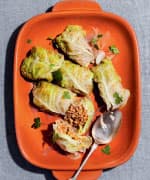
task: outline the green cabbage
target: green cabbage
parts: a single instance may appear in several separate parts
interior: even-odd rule
[[[60,114],[64,115],[68,108],[69,108],[70,104],[72,104],[75,99],[76,95],[70,91],[64,88],[58,87],[60,86],[54,85],[53,84],[46,82],[42,81],[35,85],[32,91],[33,97],[33,103],[38,107],[43,110],[44,110]]]
[[[62,66],[58,71],[54,73],[54,80],[56,80],[56,84],[57,83],[61,86],[71,90],[77,93],[85,95],[89,94],[92,91],[93,87],[93,74],[89,69],[85,67],[80,67],[82,66],[69,62],[71,61],[64,61],[64,62]],[[61,74],[61,78],[58,79],[58,74]],[[57,73],[57,77],[56,75]]]
[[[72,153],[81,152],[85,152],[85,150],[91,146],[92,142],[92,138],[89,136],[82,136],[77,133],[69,123],[61,119],[60,119],[56,121],[55,122],[53,125],[53,142],[54,142],[60,146],[60,148],[67,152]]]
[[[82,28],[81,26],[75,25],[68,25],[65,30],[64,32],[57,36],[54,42],[58,48],[59,48],[71,59],[81,65],[87,67],[94,59],[94,57],[93,52],[86,39],[86,33]]]
[[[31,51],[31,53],[29,57],[26,57],[21,65],[21,74],[26,78],[32,80],[41,80],[39,79],[50,81],[48,82],[52,81],[52,73],[50,72],[53,72],[59,69],[61,66],[64,60],[64,59],[63,55],[60,54],[53,51],[50,51],[45,49],[41,47],[33,47]]]
[[[126,104],[130,94],[129,90],[128,90],[124,88],[123,87],[121,83],[121,79],[120,77],[115,70],[114,65],[113,67],[112,61],[108,59],[104,59],[101,63],[101,64],[92,68],[92,70],[94,74],[94,79],[98,84],[100,95],[106,104],[107,106],[107,110],[120,108]]]

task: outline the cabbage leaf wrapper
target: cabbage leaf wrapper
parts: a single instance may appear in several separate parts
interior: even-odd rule
[[[53,142],[55,142],[60,148],[69,153],[84,152],[91,146],[92,142],[92,138],[90,136],[80,135],[77,133],[69,123],[61,119],[58,120],[57,119],[53,125]]]
[[[76,94],[67,89],[63,88],[60,87],[51,83],[46,82],[42,81],[40,82],[39,82],[35,85],[34,86],[32,91],[33,97],[33,103],[42,110],[51,112],[59,114],[64,115],[67,110],[71,104],[75,101]]]
[[[93,86],[93,74],[89,69],[85,67],[81,67],[81,66],[65,60],[63,64],[59,70],[53,73],[54,77],[54,79],[58,85],[59,84],[62,87],[69,89],[76,93],[83,95],[87,95],[92,92]],[[59,74],[60,76],[58,76]],[[61,78],[59,77],[61,76]]]
[[[55,38],[54,43],[56,46],[57,47],[62,50],[64,54],[66,54],[69,58],[82,66],[83,66],[87,67],[90,63],[94,61],[94,54],[92,50],[92,49],[88,43],[88,42],[86,39],[86,33],[81,26],[75,25],[68,25],[64,31],[65,32],[63,32]]]
[[[30,56],[25,58],[22,63],[21,66],[21,72],[22,76],[30,80],[46,80],[50,82],[52,81],[52,72],[57,71],[61,66],[64,60],[64,56],[59,53],[56,52],[51,50],[51,51],[41,47],[33,47],[31,50]]]
[[[120,77],[117,73],[113,65],[111,60],[107,59],[104,59],[100,64],[92,68],[92,70],[94,74],[94,80],[97,84],[98,82],[98,87],[100,95],[105,103],[107,107],[107,110],[112,110],[125,106],[127,102],[130,95],[130,91],[127,89],[123,88]]]
[[[95,110],[92,100],[87,97],[77,97],[76,94],[67,89],[58,86],[44,81],[42,81],[34,85],[32,92],[33,96],[33,103],[41,110],[58,114],[63,115],[63,116],[73,120],[73,124],[79,124],[77,128],[76,128],[79,134],[84,134],[89,128],[93,120],[95,112]],[[78,106],[82,106],[83,110],[82,112],[75,108],[69,115],[68,111],[70,110],[70,106],[76,107]],[[82,113],[84,110],[84,114]],[[66,115],[68,114],[69,116]]]

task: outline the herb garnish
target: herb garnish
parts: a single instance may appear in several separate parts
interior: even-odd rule
[[[110,155],[111,151],[110,153],[110,147],[111,146],[107,145],[101,150],[104,154],[109,155]]]
[[[33,43],[32,42],[32,40],[31,39],[27,39],[26,43],[27,42],[29,44]]]
[[[120,52],[118,48],[114,45],[110,45],[112,46],[109,46],[109,50],[114,54],[119,54]]]
[[[62,74],[60,70],[56,70],[58,71],[53,72],[53,75],[54,81],[59,82],[62,80]]]
[[[99,39],[100,38],[104,35],[101,34],[99,34],[91,40],[91,45],[92,45],[97,49],[99,49],[99,45],[98,47],[97,43]]]
[[[120,104],[123,100],[124,99],[120,96],[119,95],[116,91],[113,95],[114,99],[115,97],[115,102],[116,104]]]
[[[35,129],[39,128],[41,125],[40,118],[38,117],[36,118],[34,118],[34,122],[31,127]]]
[[[71,99],[70,93],[68,91],[64,91],[63,98],[66,99]]]
[[[56,64],[51,64],[49,65],[50,69],[51,69],[56,66],[54,65]]]

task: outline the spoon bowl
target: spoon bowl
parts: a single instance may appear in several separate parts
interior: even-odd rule
[[[118,110],[114,110],[116,111],[112,111],[106,112],[96,119],[96,120],[93,125],[92,130],[92,136],[94,140],[94,143],[93,143],[89,152],[84,160],[81,164],[79,168],[71,179],[68,180],[76,180],[81,171],[83,167],[87,161],[88,159],[98,146],[98,145],[102,144],[106,144],[110,143],[118,131],[118,130],[120,126],[122,117],[122,113]]]
[[[96,144],[107,144],[112,141],[113,138],[116,134],[117,133],[120,126],[122,117],[122,113],[118,110],[117,110],[110,112],[106,112],[99,117],[95,122],[92,128],[92,136]]]

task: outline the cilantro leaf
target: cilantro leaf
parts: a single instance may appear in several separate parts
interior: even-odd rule
[[[27,39],[26,43],[27,42],[29,44],[33,43],[32,42],[32,40],[31,39]]]
[[[70,93],[68,91],[64,91],[63,98],[66,99],[71,99]]]
[[[109,155],[110,155],[111,151],[110,153],[110,147],[111,146],[107,145],[101,150],[104,154]]]
[[[91,41],[92,44],[96,44],[98,40],[95,36]]]
[[[109,46],[109,50],[114,54],[119,54],[120,52],[118,48],[114,45],[110,45],[112,46]]]
[[[100,38],[104,35],[101,34],[98,34],[97,36],[92,39],[90,43],[91,43],[91,44],[94,48],[99,49],[98,45],[97,44],[97,43],[99,39]]]
[[[50,69],[54,69],[52,68],[55,67],[55,64],[51,64],[49,65]]]
[[[119,95],[116,91],[113,95],[114,99],[115,99],[115,103],[118,104],[120,104],[123,100],[124,99],[120,96]]]
[[[34,122],[31,127],[35,129],[39,128],[41,125],[40,118],[38,117],[36,118],[34,118]]]
[[[53,75],[54,81],[59,82],[61,81],[63,77],[62,78],[62,74],[60,70],[58,70],[52,73]]]

